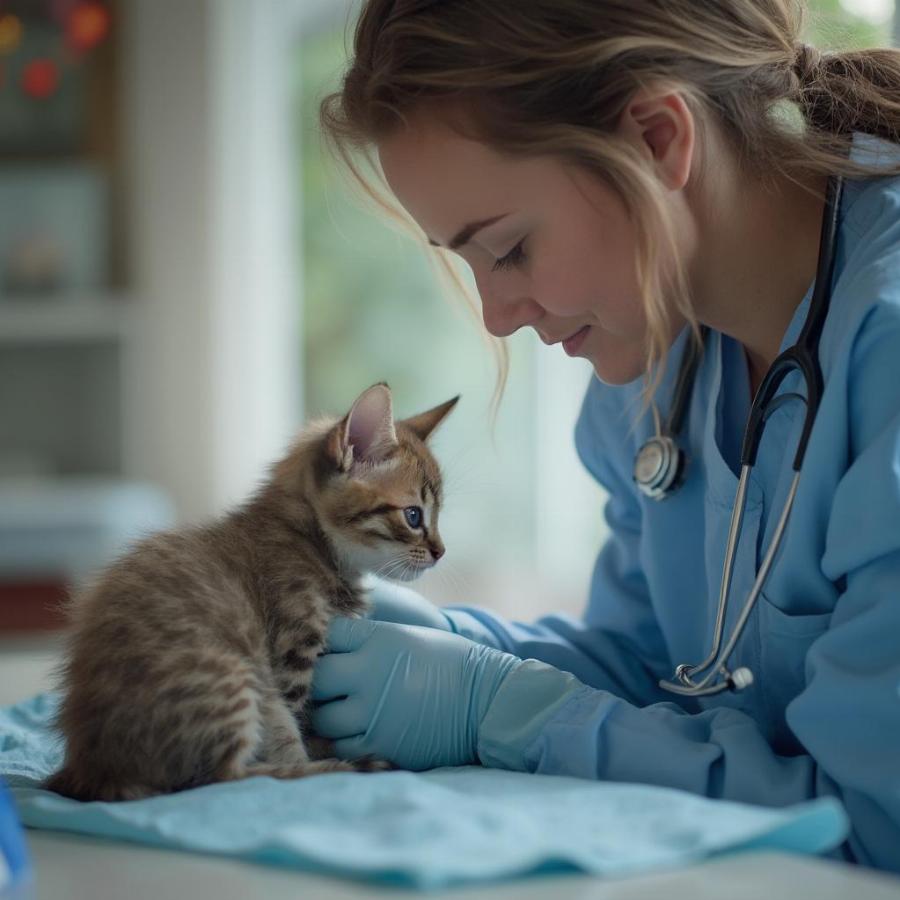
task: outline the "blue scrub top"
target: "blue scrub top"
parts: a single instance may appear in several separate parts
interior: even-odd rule
[[[900,176],[846,181],[839,219],[831,305],[819,348],[825,388],[781,551],[728,665],[750,667],[756,681],[745,691],[692,700],[663,692],[656,681],[671,677],[675,664],[705,660],[711,645],[727,534],[738,481],[740,443],[750,402],[746,364],[741,346],[721,333],[710,332],[680,441],[690,457],[686,483],[663,503],[642,497],[632,482],[632,465],[640,444],[654,433],[651,416],[639,414],[641,382],[615,387],[592,378],[576,428],[576,447],[585,466],[610,493],[605,513],[612,534],[596,561],[588,605],[582,619],[551,614],[532,624],[508,622],[483,608],[455,606],[445,609],[458,632],[530,660],[503,684],[481,728],[478,753],[485,764],[529,771],[665,785],[715,797],[779,807],[825,794],[840,797],[854,826],[842,856],[900,872]],[[725,634],[729,636],[772,536],[788,490],[805,406],[796,400],[785,403],[769,418],[749,486],[747,509],[735,563]],[[850,156],[871,164],[900,163],[900,147],[857,133]],[[686,334],[673,347],[658,398],[665,410]],[[807,315],[812,284],[784,336],[782,350],[794,342]],[[547,665],[571,681],[563,695],[548,686]],[[803,390],[797,374],[787,377],[779,393]]]

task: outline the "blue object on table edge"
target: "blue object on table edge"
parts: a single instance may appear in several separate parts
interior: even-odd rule
[[[31,867],[24,835],[11,794],[0,779],[0,893],[13,886],[23,883],[30,877]]]
[[[62,762],[61,742],[48,726],[59,697],[46,693],[0,711],[0,776],[8,780],[23,823],[28,827],[70,831],[168,848],[201,852],[368,881],[423,888],[502,880],[537,873],[572,871],[615,876],[681,866],[724,854],[767,848],[810,854],[826,852],[840,844],[850,830],[847,816],[837,799],[822,798],[779,810],[709,799],[672,789],[466,767],[425,772],[333,773],[290,782],[260,777],[136,801],[79,803],[35,787]]]

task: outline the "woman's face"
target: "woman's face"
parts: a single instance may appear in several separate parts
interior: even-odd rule
[[[612,384],[628,383],[643,373],[646,359],[646,324],[636,278],[634,229],[617,194],[588,173],[549,157],[505,158],[482,143],[462,137],[437,119],[418,116],[406,128],[379,142],[378,149],[383,171],[394,194],[432,242],[456,252],[471,266],[480,296],[485,327],[495,336],[507,336],[524,326],[531,326],[546,344],[561,344],[559,351],[589,359],[599,379]]]

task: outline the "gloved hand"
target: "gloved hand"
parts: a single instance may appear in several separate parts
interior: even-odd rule
[[[448,632],[454,631],[449,619],[438,607],[416,592],[406,587],[382,579],[372,578],[369,596],[372,605],[368,617],[374,620],[427,627]]]
[[[370,754],[411,770],[477,763],[478,728],[503,680],[523,662],[515,656],[476,643],[458,635],[427,628],[361,619],[333,618],[328,634],[327,653],[319,658],[314,673],[312,699],[322,705],[313,708],[311,723],[315,733],[335,741],[335,751],[341,758],[354,758]]]
[[[367,618],[380,621],[420,626],[455,633],[489,647],[501,649],[496,637],[475,614],[476,610],[468,607],[458,607],[440,608],[413,590],[395,583],[372,577],[370,583],[370,599],[371,607]]]

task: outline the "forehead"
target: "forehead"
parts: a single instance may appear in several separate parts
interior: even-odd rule
[[[427,456],[418,454],[401,444],[400,450],[384,463],[374,468],[368,478],[370,484],[382,492],[409,499],[411,495],[417,496],[423,493],[425,499],[432,499],[441,494],[441,473],[435,461]]]
[[[513,157],[502,154],[482,142],[461,135],[446,122],[435,116],[420,113],[410,117],[407,124],[379,141],[377,148],[380,162],[389,186],[399,201],[430,238],[443,244],[466,223],[507,213],[541,203],[562,176],[563,165],[547,157]]]

